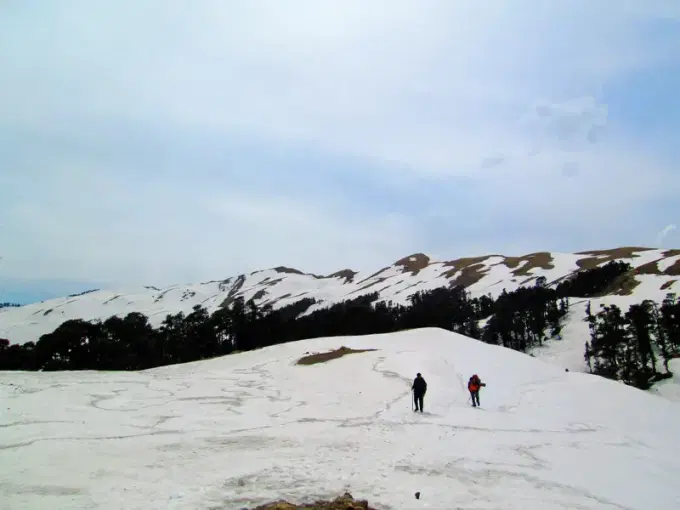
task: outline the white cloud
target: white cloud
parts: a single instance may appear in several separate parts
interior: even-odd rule
[[[190,7],[185,4],[171,4],[157,13],[133,4],[117,4],[116,10],[84,3],[73,20],[64,15],[61,21],[68,37],[52,40],[59,32],[54,28],[42,34],[51,45],[49,67],[20,66],[18,95],[25,98],[27,84],[34,93],[31,109],[23,101],[6,102],[14,120],[50,115],[106,115],[137,119],[148,119],[220,131],[250,132],[257,136],[312,142],[333,151],[354,153],[375,161],[395,161],[418,173],[467,173],[490,153],[526,143],[511,131],[517,115],[547,90],[561,98],[572,96],[576,87],[598,87],[650,58],[634,44],[628,9],[606,9],[618,3],[552,2],[547,10],[528,2],[494,3],[494,7],[468,2],[303,2],[283,5],[269,4],[266,9],[252,5],[205,1]],[[44,73],[54,73],[53,94],[44,91]],[[127,36],[119,39],[117,27],[124,26]],[[38,58],[37,48],[29,57]]]
[[[459,196],[448,207],[433,205],[454,226],[472,214],[492,225],[501,224],[511,210],[519,222],[539,217],[542,229],[587,230],[594,238],[617,226],[632,207],[679,188],[678,176],[653,148],[631,137],[616,110],[607,105],[607,87],[654,63],[677,56],[678,40],[644,37],[648,22],[680,19],[678,2],[555,1],[540,5],[528,0],[485,2],[346,1],[270,3],[206,1],[196,3],[123,1],[107,5],[90,2],[46,3],[40,11],[15,6],[0,24],[8,43],[0,47],[0,64],[5,72],[0,93],[0,129],[35,136],[62,148],[53,162],[36,157],[48,152],[28,141],[13,176],[0,174],[0,183],[15,196],[30,187],[25,200],[0,202],[0,211],[14,223],[2,226],[0,246],[13,255],[12,274],[123,280],[194,280],[281,263],[321,272],[345,266],[379,266],[404,253],[443,245],[497,251],[492,240],[441,239],[422,212],[408,212],[400,202],[359,208],[330,184],[321,196],[316,189],[276,194],[242,184],[216,187],[215,181],[197,177],[202,159],[193,153],[186,167],[170,176],[151,177],[165,167],[169,157],[158,144],[144,161],[121,162],[113,156],[127,153],[126,138],[150,136],[157,130],[211,140],[246,140],[266,151],[282,145],[320,154],[329,161],[343,155],[357,163],[346,171],[379,175],[385,185],[404,195],[424,183],[447,184],[454,177],[484,182],[485,193],[469,203]],[[240,170],[254,182],[280,170],[274,166]],[[538,227],[525,237],[540,245]],[[59,145],[64,138],[74,141],[68,150]],[[219,142],[209,147],[219,154]]]
[[[222,191],[199,185],[186,193],[179,187],[160,181],[151,181],[131,189],[126,181],[94,173],[78,182],[78,200],[60,208],[60,182],[69,181],[70,172],[56,172],[45,185],[58,193],[50,199],[20,204],[9,211],[9,228],[5,232],[14,242],[2,246],[13,266],[6,268],[11,274],[26,275],[36,279],[48,279],[57,274],[64,279],[109,281],[127,284],[137,282],[165,284],[217,278],[283,264],[314,272],[328,273],[349,265],[362,270],[385,264],[385,254],[400,253],[414,245],[415,230],[408,217],[399,214],[361,218],[347,210],[344,216],[334,211],[338,206],[337,202],[324,198],[297,201],[292,197],[258,194],[243,190]]]
[[[520,124],[526,127],[533,134],[535,146],[532,150],[533,154],[546,144],[553,148],[569,151],[583,149],[585,144],[592,144],[597,143],[601,129],[607,124],[607,107],[597,103],[594,97],[582,97],[571,99],[560,104],[537,103],[528,114],[521,119]]]
[[[656,246],[662,246],[662,244],[666,237],[677,228],[675,224],[669,224],[657,234],[656,239]]]

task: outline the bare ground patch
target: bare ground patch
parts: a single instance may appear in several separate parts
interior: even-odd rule
[[[641,283],[635,277],[634,273],[627,273],[617,278],[607,289],[600,294],[600,296],[613,295],[627,296],[632,294],[634,290]]]
[[[680,276],[680,259],[679,259],[672,265],[666,269],[663,273],[663,274],[673,276]]]
[[[272,269],[278,273],[293,274],[303,275],[305,274],[301,271],[297,269],[284,266],[279,266]]]
[[[359,273],[350,269],[342,269],[344,270],[337,271],[323,278],[344,278],[346,283],[351,283],[354,281],[354,277]]]
[[[673,276],[680,276],[680,258],[662,272],[660,271],[655,274],[659,274]],[[680,249],[670,249],[663,252],[664,259],[672,257],[680,256]]]
[[[355,500],[348,492],[346,494],[333,500],[322,500],[307,504],[297,505],[284,501],[280,501],[267,504],[253,508],[252,510],[376,510],[368,504],[367,500]]]
[[[306,273],[295,268],[284,266],[278,266],[271,269],[278,273],[289,274],[293,274],[311,277],[315,279],[323,279],[323,276],[311,273]]]
[[[581,252],[577,252],[576,255],[591,255],[591,257],[586,257],[579,260],[575,263],[582,269],[592,269],[617,259],[632,259],[636,257],[638,252],[650,251],[652,248],[640,247],[622,247],[618,248],[605,250],[597,250]]]
[[[511,269],[518,268],[511,272],[515,276],[527,276],[530,270],[536,268],[547,269],[554,269],[552,254],[549,252],[539,252],[517,257],[504,257],[504,265]],[[519,267],[522,262],[526,262],[520,267]]]
[[[263,289],[261,289],[257,291],[252,297],[253,300],[259,300],[263,298],[267,295],[267,291]]]
[[[451,267],[451,269],[443,273],[444,277],[451,279],[460,271],[460,275],[450,282],[450,286],[458,286],[466,288],[481,280],[486,275],[488,268],[482,263],[492,257],[493,255],[486,256],[462,258],[443,263],[445,267]]]
[[[348,294],[349,295],[359,293],[364,290],[379,284],[387,280],[389,278],[387,277],[383,277],[379,278],[375,281],[355,290]]]
[[[361,291],[383,282],[390,277],[385,276],[376,279],[375,281],[356,289],[348,294],[349,295],[355,294],[361,292]],[[376,277],[390,268],[388,267],[384,267],[367,277],[357,283],[357,285],[361,284],[371,279]]]
[[[402,266],[402,272],[409,272],[413,275],[417,275],[421,270],[427,267],[430,263],[430,258],[426,255],[422,253],[417,253],[403,258],[394,263],[395,266]]]
[[[342,357],[349,354],[375,351],[378,349],[353,349],[343,346],[332,351],[321,353],[315,353],[307,355],[299,359],[296,364],[299,365],[310,365],[322,363]]]
[[[668,281],[667,281],[661,285],[660,289],[663,290],[669,289],[677,280],[670,280]]]
[[[637,274],[660,275],[661,273],[658,267],[658,260],[655,260],[637,267],[634,272]]]
[[[219,306],[219,308],[225,308],[229,307],[236,297],[237,293],[241,290],[245,282],[245,275],[239,275],[229,290],[226,298],[222,302]]]
[[[271,287],[272,286],[274,286],[283,281],[284,281],[284,278],[279,278],[275,279],[268,279],[261,282],[261,284]]]
[[[360,284],[373,278],[388,270],[390,268],[388,267],[384,267],[367,277],[362,280],[361,280],[356,284]],[[383,282],[385,278],[383,278]]]

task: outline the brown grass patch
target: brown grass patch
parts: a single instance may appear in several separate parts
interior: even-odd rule
[[[236,280],[229,291],[227,296],[222,302],[219,306],[219,308],[226,308],[233,302],[236,297],[237,293],[241,290],[245,282],[245,275],[240,275]],[[221,289],[223,287],[220,285]]]
[[[252,297],[253,300],[258,300],[263,298],[267,293],[267,291],[263,289],[261,289],[257,291]]]
[[[657,264],[658,260],[656,260],[642,265],[634,269],[635,274],[657,275],[661,274]]]
[[[323,278],[344,278],[346,283],[351,283],[354,281],[354,277],[359,273],[350,269],[344,269],[333,273]]]
[[[666,269],[663,273],[663,274],[673,276],[680,276],[680,259],[679,259],[672,265]]]
[[[294,274],[303,275],[305,274],[301,271],[296,269],[284,266],[280,266],[273,268],[273,270],[279,273]]]
[[[383,278],[379,278],[375,281],[355,290],[349,293],[348,296],[358,293],[359,293],[364,290],[379,284],[383,282],[389,278],[387,277],[381,277]]]
[[[358,282],[356,283],[359,284],[360,284],[372,278],[373,278],[386,271],[390,268],[389,267],[385,267],[377,271],[369,276]],[[383,278],[382,280],[383,280],[387,278]]]
[[[530,270],[535,268],[550,269],[554,269],[552,254],[548,252],[538,252],[518,257],[504,257],[504,265],[511,269],[516,268],[523,262],[527,262],[520,268],[516,269],[511,273],[515,276],[526,276]]]
[[[274,286],[283,281],[284,281],[284,277],[271,280],[273,279],[267,279],[261,282],[262,286],[263,285],[270,286],[268,287]]]
[[[450,286],[458,286],[466,288],[480,281],[485,276],[487,267],[482,263],[494,255],[487,256],[471,257],[458,259],[444,263],[444,267],[451,267],[451,269],[442,274],[448,279],[453,278],[460,270],[461,274],[456,279],[450,282]]]
[[[667,275],[676,276],[680,276],[680,258],[672,265],[665,270],[663,274]],[[670,249],[663,252],[664,257],[668,258],[680,255],[680,249]]]
[[[339,348],[329,352],[309,354],[299,359],[296,364],[306,366],[325,362],[342,357],[349,354],[375,351],[378,349],[366,349],[356,350],[343,346]]]
[[[295,505],[285,501],[279,501],[259,506],[251,510],[376,510],[368,504],[367,500],[355,500],[348,492],[346,494],[333,500],[320,500],[313,503],[299,505]]]
[[[635,258],[637,252],[642,252],[651,250],[651,248],[641,247],[621,247],[613,249],[578,252],[575,255],[592,255],[592,257],[587,257],[579,260],[575,263],[582,269],[591,269],[607,263],[616,259],[631,259]]]
[[[670,280],[668,281],[663,283],[660,288],[661,290],[665,290],[671,287],[677,280]]]
[[[430,263],[430,258],[426,255],[422,253],[417,253],[403,258],[394,263],[395,266],[402,266],[402,272],[409,272],[413,275],[417,275],[419,271],[427,267]]]
[[[614,295],[627,296],[632,294],[634,290],[641,283],[635,278],[634,274],[628,273],[618,278],[604,291],[599,296]]]

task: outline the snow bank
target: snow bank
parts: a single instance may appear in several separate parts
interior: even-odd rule
[[[528,356],[441,330],[425,329],[386,335],[313,339],[205,361],[132,373],[0,373],[0,394],[4,407],[0,423],[0,496],[6,508],[191,509],[205,508],[238,509],[282,498],[295,502],[337,496],[346,490],[380,508],[411,509],[495,508],[529,510],[618,508],[668,510],[680,508],[680,490],[674,485],[680,468],[680,443],[676,426],[680,419],[680,406],[667,400],[602,378],[570,372]],[[379,350],[350,355],[322,364],[301,367],[294,362],[308,352],[331,350],[341,346]],[[410,382],[419,370],[430,384],[423,414],[411,412]],[[466,380],[475,371],[488,385],[481,394],[482,410],[467,405]]]
[[[650,391],[667,399],[680,403],[680,359],[674,359],[669,362],[669,371],[673,373],[673,377],[656,383]]]

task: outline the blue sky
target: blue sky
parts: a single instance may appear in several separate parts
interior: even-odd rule
[[[6,1],[1,8],[0,176],[0,300],[30,301],[91,288],[204,281],[281,264],[325,274],[346,267],[371,271],[415,251],[446,259],[494,252],[515,255],[539,250],[572,251],[627,245],[677,247],[680,186],[680,2],[554,0],[550,2],[355,1],[225,2],[122,1],[106,4],[75,0],[56,2]]]

